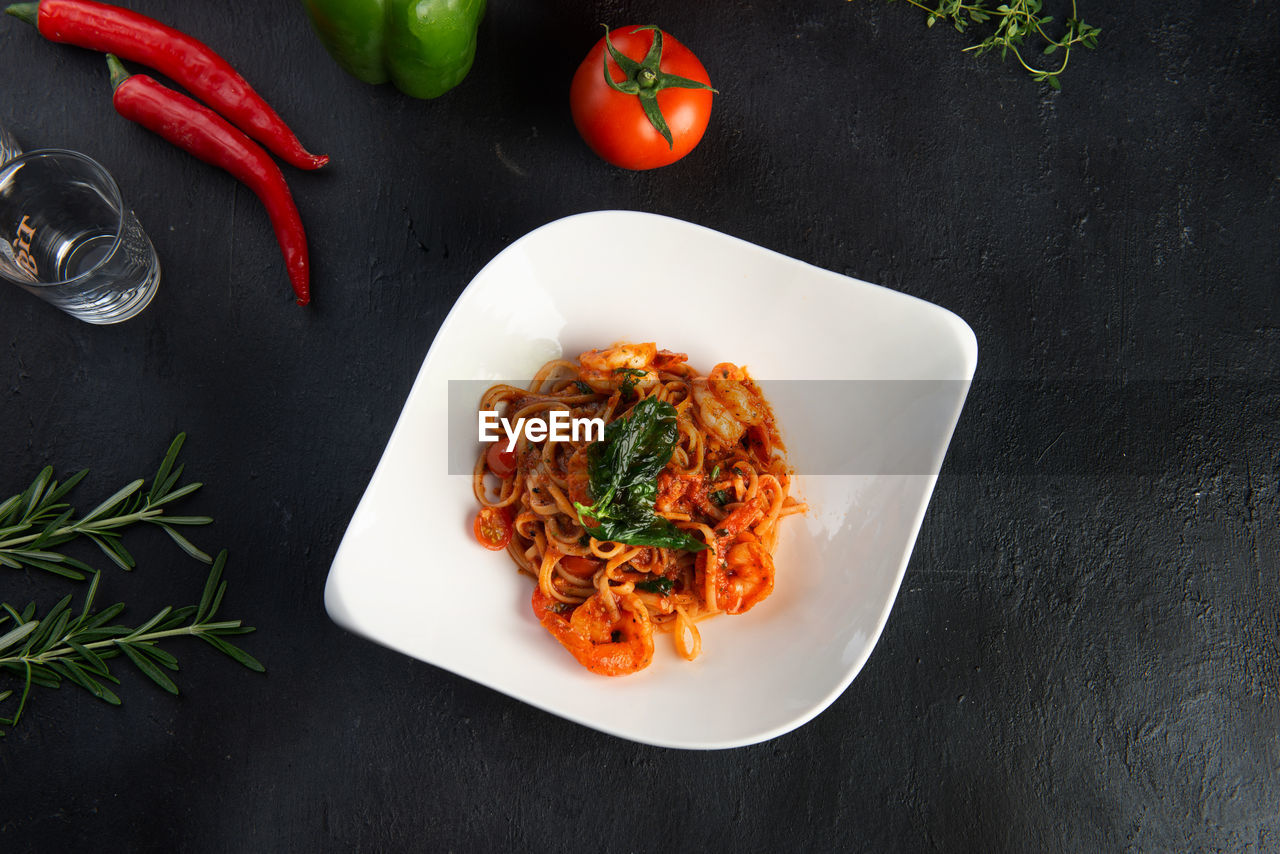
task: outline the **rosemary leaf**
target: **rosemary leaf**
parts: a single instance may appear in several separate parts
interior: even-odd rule
[[[95,629],[113,620],[123,611],[125,607],[123,603],[117,603],[100,612],[91,616],[86,620],[85,627],[86,630]],[[95,574],[95,583],[99,576]]]
[[[43,618],[38,618],[33,604],[20,612],[9,603],[0,603],[0,620],[14,623],[0,638],[0,670],[17,678],[21,690],[0,689],[0,701],[12,702],[16,694],[16,709],[10,717],[0,717],[0,725],[15,726],[26,709],[33,687],[57,688],[64,680],[115,706],[122,700],[107,684],[120,684],[110,669],[110,660],[123,654],[148,679],[169,693],[178,694],[178,686],[166,671],[178,672],[178,659],[160,644],[181,637],[197,637],[248,669],[263,673],[265,667],[252,655],[223,637],[253,632],[238,620],[212,620],[228,584],[222,577],[226,562],[225,550],[215,558],[198,604],[164,608],[137,627],[110,623],[126,609],[119,603],[94,613],[91,606],[101,583],[101,573],[94,573],[81,608],[72,610],[70,595],[58,601]]]
[[[30,674],[29,679],[29,683],[40,687],[57,688],[60,686],[60,678],[56,673],[46,666],[31,664],[29,670]]]
[[[200,634],[199,637],[226,654],[244,666],[257,672],[265,672],[265,667],[248,653],[220,637],[212,634]]]
[[[167,631],[187,623],[196,612],[196,605],[190,605],[172,610],[166,620],[156,626],[156,631]]]
[[[172,442],[160,464],[147,498],[153,502],[159,499],[165,491],[163,485],[168,478],[177,456],[185,439],[185,434],[180,433]]]
[[[14,645],[32,633],[39,625],[39,621],[33,621],[19,625],[2,636],[0,636],[0,652]]]
[[[24,565],[77,581],[82,581],[86,576],[83,572],[63,566],[61,561],[48,561],[33,557],[25,557],[22,564],[16,564],[15,568],[20,568]]]
[[[21,502],[21,495],[15,495],[0,503],[0,523],[6,523],[10,521],[9,517],[11,513]],[[0,530],[0,535],[7,533],[7,530]]]
[[[136,649],[132,644],[121,642],[119,647],[133,663],[149,678],[163,689],[175,695],[179,693],[178,686],[152,662]]]
[[[179,671],[179,666],[177,660],[172,654],[150,642],[133,644],[135,650],[146,655],[171,671]]]
[[[127,641],[145,634],[168,616],[172,608],[167,606],[143,624],[137,628],[129,635],[124,639]]]
[[[209,573],[200,599],[197,608],[195,619],[200,622],[211,615],[211,604],[225,564],[225,552],[222,552],[214,562]]]
[[[204,484],[198,482],[189,484],[180,488],[164,494],[160,498],[155,498],[150,501],[150,506],[155,507],[173,501],[177,500],[199,489]]]
[[[88,470],[81,470],[70,477],[60,485],[56,485],[46,496],[46,502],[52,503],[57,502],[72,489],[88,474]]]
[[[94,651],[74,640],[66,640],[67,645],[83,660],[85,668],[104,676],[110,676],[109,670],[104,659]]]
[[[205,563],[210,563],[211,557],[201,550],[192,543],[186,537],[167,525],[161,525],[168,536],[186,553],[192,557]]]
[[[127,498],[138,491],[146,482],[141,479],[137,479],[123,487],[87,514],[80,522],[85,523],[89,522],[113,510]]]
[[[186,436],[180,433],[172,442],[148,490],[144,492],[145,482],[139,478],[118,489],[82,516],[64,500],[88,473],[82,469],[61,483],[53,479],[53,467],[44,467],[25,490],[0,502],[0,567],[14,569],[36,569],[80,581],[92,571],[86,563],[67,557],[54,557],[51,550],[82,537],[91,540],[111,562],[128,571],[137,564],[120,537],[123,530],[143,524],[160,525],[185,553],[207,564],[213,559],[184,536],[177,534],[171,526],[197,526],[211,523],[210,517],[193,515],[166,515],[167,506],[197,491],[201,483],[179,484],[185,467],[176,460]]]

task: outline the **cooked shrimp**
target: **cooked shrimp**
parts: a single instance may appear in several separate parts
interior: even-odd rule
[[[652,366],[657,370],[662,371],[672,372],[678,369],[688,370],[684,363],[688,360],[687,354],[681,353],[676,353],[669,350],[664,349],[658,350]]]
[[[713,571],[710,581],[715,593],[717,607],[730,615],[744,613],[769,596],[773,590],[775,570],[771,555],[761,542],[749,539],[735,543],[730,547]],[[698,554],[698,569],[705,579],[708,564],[716,560],[716,552],[709,551]]]
[[[749,379],[744,369],[730,363],[721,363],[714,367],[707,378],[696,378],[691,384],[692,397],[697,407],[700,422],[713,436],[726,446],[737,443],[749,427],[764,424],[769,409],[752,385],[748,384]]]
[[[535,614],[543,626],[587,669],[599,675],[616,676],[627,675],[643,669],[651,663],[654,649],[651,624],[647,610],[635,594],[615,596],[616,608],[610,609],[597,592],[577,607],[567,617],[558,603],[535,588],[531,603]]]
[[[598,392],[609,393],[617,390],[625,382],[631,388],[646,390],[658,384],[658,376],[653,366],[657,351],[655,343],[641,344],[620,344],[605,350],[592,350],[578,356],[581,365],[580,378]]]
[[[723,519],[716,523],[715,532],[722,540],[729,541],[736,538],[738,534],[753,525],[763,514],[763,510],[757,503],[744,503],[739,506]]]

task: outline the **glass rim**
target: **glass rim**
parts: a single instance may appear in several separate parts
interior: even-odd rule
[[[5,275],[6,280],[28,287],[41,288],[59,287],[78,282],[95,274],[115,255],[123,241],[126,213],[122,195],[115,179],[103,165],[93,158],[81,152],[68,149],[52,148],[43,148],[26,151],[0,165],[0,176],[6,175],[17,165],[31,161],[61,157],[69,157],[85,164],[101,178],[111,197],[108,201],[114,203],[117,213],[114,239],[111,248],[89,269],[73,277],[54,281],[19,282]]]

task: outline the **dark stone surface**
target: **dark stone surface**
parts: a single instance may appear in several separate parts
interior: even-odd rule
[[[296,2],[131,3],[219,48],[333,166],[320,175],[286,171],[312,240],[315,306],[295,308],[262,207],[246,189],[113,114],[101,57],[43,41],[18,21],[0,20],[0,117],[26,145],[78,148],[107,164],[155,242],[165,270],[161,293],[145,315],[115,328],[91,328],[12,288],[0,289],[0,494],[20,490],[42,465],[91,470],[85,502],[152,468],[172,435],[188,431],[187,469],[207,484],[189,508],[216,517],[197,541],[230,550],[226,612],[261,628],[244,642],[270,669],[259,677],[195,644],[179,645],[181,697],[169,697],[122,667],[124,707],[113,709],[72,688],[35,695],[26,718],[0,744],[0,848],[7,853],[89,850],[277,851],[488,850],[1280,850],[1280,596],[1277,592],[1280,359],[1280,14],[1271,4],[1080,3],[1082,17],[1105,30],[1100,51],[1076,55],[1057,95],[1005,64],[959,52],[965,40],[905,4],[829,0],[693,3],[492,0],[474,74],[447,98],[423,103],[348,79],[321,50]],[[832,707],[804,728],[756,747],[707,754],[653,749],[600,735],[346,634],[328,621],[320,600],[328,565],[441,319],[483,262],[529,230],[566,214],[612,207],[677,216],[947,306],[971,323],[980,344],[980,368],[891,619],[870,663]],[[597,35],[597,22],[659,22],[698,52],[721,91],[706,141],[683,163],[649,174],[628,174],[597,161],[574,134],[565,100],[570,73]],[[203,572],[160,537],[134,537],[137,573],[107,572],[102,597],[146,610],[197,596]],[[69,585],[0,569],[0,600],[53,602]]]

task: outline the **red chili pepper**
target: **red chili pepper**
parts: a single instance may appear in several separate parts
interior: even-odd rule
[[[327,156],[309,154],[282,119],[227,61],[200,41],[146,16],[126,9],[89,0],[40,0],[9,5],[6,12],[36,26],[41,35],[49,40],[116,55],[159,71],[211,106],[252,137],[292,165],[305,169],[318,169],[330,161]]]
[[[113,103],[118,113],[150,130],[207,163],[224,169],[255,192],[265,206],[282,251],[298,304],[305,305],[309,302],[309,265],[306,238],[299,214],[281,170],[265,151],[219,115],[188,97],[162,85],[147,75],[130,75],[115,56],[107,54],[114,91]]]

